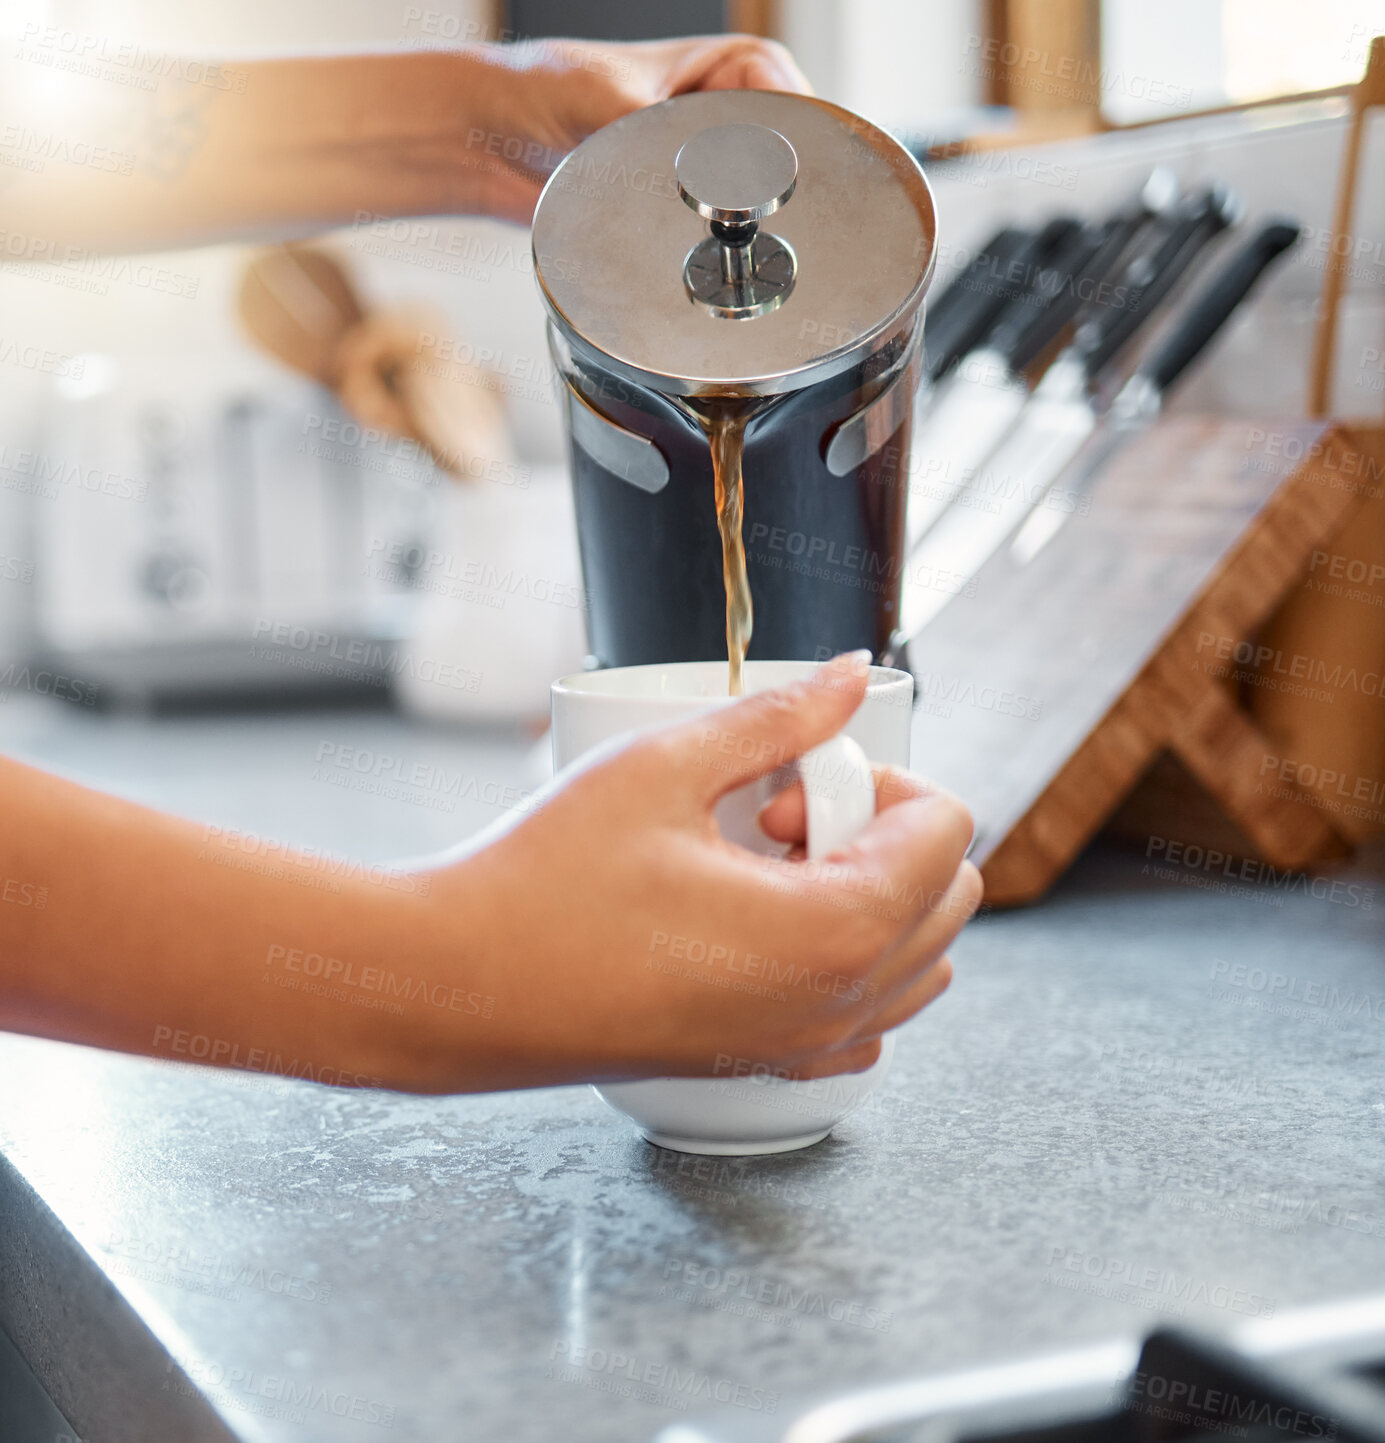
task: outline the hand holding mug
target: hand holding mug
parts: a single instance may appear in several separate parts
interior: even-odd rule
[[[882,1034],[907,1020],[941,993],[951,977],[945,949],[980,902],[980,875],[964,859],[972,821],[958,800],[894,766],[876,767],[876,815],[852,843],[819,862],[801,856],[807,830],[803,795],[797,787],[779,794],[762,816],[765,833],[790,849],[785,856],[765,855],[725,836],[716,818],[724,799],[795,761],[851,724],[871,681],[867,657],[852,654],[789,683],[728,703],[707,693],[702,716],[598,746],[525,817],[464,861],[435,871],[429,893],[443,955],[451,935],[453,976],[465,971],[468,986],[495,998],[492,1023],[454,1036],[443,1022],[433,1042],[412,1034],[409,1065],[417,1090],[462,1090],[482,1071],[490,1087],[716,1076],[727,1055],[808,1078],[862,1070],[876,1062]],[[791,979],[771,987],[735,989],[734,968],[747,980],[753,971]],[[643,725],[660,714],[656,695]],[[808,672],[794,663],[760,663]]]

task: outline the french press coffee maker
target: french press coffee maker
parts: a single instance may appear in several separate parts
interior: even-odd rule
[[[750,658],[807,660],[859,647],[881,654],[898,624],[911,416],[921,365],[924,296],[937,253],[935,213],[929,186],[911,154],[874,124],[823,100],[773,92],[729,91],[685,95],[630,114],[589,137],[565,158],[545,187],[533,221],[534,260],[565,411],[593,664],[605,666],[724,658],[727,654],[725,593],[709,443],[692,410],[700,403],[740,397],[754,410],[744,436],[743,544],[755,619]]]

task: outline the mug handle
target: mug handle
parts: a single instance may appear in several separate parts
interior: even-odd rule
[[[859,744],[849,737],[839,735],[804,754],[796,764],[806,798],[806,852],[808,860],[819,860],[848,845],[855,839],[875,815],[876,795],[871,765]]]

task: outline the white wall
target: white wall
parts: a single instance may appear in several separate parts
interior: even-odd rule
[[[949,113],[980,103],[984,88],[972,62],[982,19],[981,0],[786,0],[781,7],[783,37],[820,95],[865,115],[889,130],[929,135]]]

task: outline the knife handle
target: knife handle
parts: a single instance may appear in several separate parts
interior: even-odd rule
[[[1045,247],[1052,244],[1052,222],[1041,232],[1010,232],[1006,244],[993,251],[983,251],[950,290],[961,288],[957,301],[946,309],[941,321],[925,316],[925,367],[930,380],[935,382],[986,339],[999,313],[1030,285],[1035,267],[1043,260]]]
[[[1293,221],[1278,219],[1264,224],[1219,270],[1208,285],[1189,304],[1175,331],[1141,370],[1157,390],[1163,391],[1192,363],[1275,260],[1293,246],[1300,236],[1300,227]]]
[[[1069,303],[1076,295],[1079,280],[1087,272],[1094,254],[1103,248],[1109,226],[1090,224],[1073,228],[1064,236],[1036,275],[1032,287],[1007,307],[987,338],[986,347],[1004,357],[1007,367],[1013,372],[1022,371],[1061,330],[1075,306]]]
[[[1038,313],[1030,316],[1025,330],[1011,339],[1006,356],[1013,371],[1022,372],[1035,362],[1083,309],[1093,309],[1087,293],[1100,294],[1101,286],[1111,278],[1133,240],[1153,218],[1169,211],[1177,195],[1177,182],[1167,170],[1157,166],[1141,188],[1138,196],[1103,225],[1089,225],[1071,244],[1076,255],[1079,244],[1082,249],[1069,281]]]
[[[1076,342],[1089,383],[1120,352],[1168,294],[1206,244],[1231,223],[1235,203],[1225,190],[1208,190],[1193,198],[1151,253],[1141,254],[1125,271],[1129,288],[1124,303],[1118,307],[1107,307],[1080,328]]]
[[[960,360],[970,348],[967,341],[977,327],[975,318],[991,304],[986,288],[995,274],[1004,272],[1013,258],[1033,241],[1033,231],[1015,228],[1004,228],[993,235],[973,257],[965,269],[936,299],[928,302],[925,312],[925,364],[931,379],[936,380]]]
[[[1009,254],[1020,244],[1027,232],[1011,227],[1002,227],[993,234],[973,256],[960,275],[955,277],[935,295],[930,294],[927,305],[927,324],[942,323],[949,312],[967,293],[967,283],[973,272],[982,267],[992,258]]]
[[[1097,228],[1096,245],[1090,249],[1066,291],[1034,317],[1024,333],[1015,338],[1009,352],[1011,366],[1016,372],[1024,370],[1040,356],[1065,327],[1087,304],[1081,293],[1084,281],[1098,287],[1109,275],[1148,216],[1136,214],[1122,217]]]

